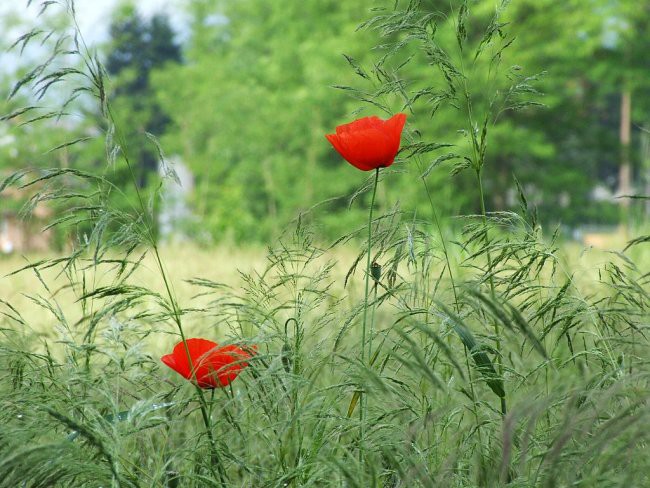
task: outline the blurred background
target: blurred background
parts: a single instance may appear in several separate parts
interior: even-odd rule
[[[420,180],[423,168],[435,163],[425,178],[436,206],[445,217],[479,212],[474,177],[469,171],[455,172],[444,157],[452,146],[461,154],[468,144],[466,114],[452,101],[438,104],[432,86],[444,84],[444,74],[430,65],[423,53],[408,45],[403,48],[404,66],[394,73],[376,77],[373,68],[386,53],[387,41],[399,41],[403,33],[382,33],[363,23],[406,2],[367,0],[308,0],[276,2],[265,0],[196,0],[161,1],[76,0],[76,26],[71,22],[70,3],[62,0],[51,5],[35,2],[4,2],[0,9],[2,53],[0,79],[4,115],[34,104],[44,113],[59,110],[71,95],[80,95],[65,106],[65,116],[37,119],[26,113],[0,122],[0,181],[20,169],[70,168],[102,174],[121,190],[108,193],[110,206],[128,208],[135,197],[130,174],[105,152],[108,126],[92,96],[75,89],[86,82],[73,75],[44,94],[20,90],[7,102],[17,83],[58,49],[57,66],[82,67],[82,60],[60,49],[79,31],[90,52],[96,53],[105,67],[113,115],[135,169],[137,185],[146,192],[161,190],[161,203],[153,207],[160,236],[164,241],[192,241],[200,244],[269,242],[298,217],[313,224],[320,238],[331,241],[360,226],[367,217],[368,195],[350,200],[369,177],[345,163],[323,136],[356,117],[402,111],[409,115],[404,144],[423,142],[440,144],[441,150],[421,157],[422,168],[404,150],[380,187],[377,204],[385,211],[397,204],[407,217],[428,220],[431,210]],[[492,64],[478,63],[459,49],[453,36],[461,2],[422,0],[436,24],[440,43],[454,62],[464,66],[478,112],[492,109],[484,173],[489,212],[518,208],[517,177],[547,236],[559,227],[567,238],[596,241],[600,236],[645,223],[650,212],[647,200],[620,197],[650,193],[650,3],[627,0],[517,0],[510,3],[485,0],[469,1],[468,35],[478,45],[496,9],[504,9],[498,34],[513,41],[499,56],[502,76],[494,76]],[[30,192],[7,187],[0,194],[0,253],[65,247],[70,236],[54,229],[43,232],[45,224],[70,210],[41,200],[26,220],[22,214]],[[529,97],[519,110],[493,110],[492,99],[519,82]],[[381,90],[390,76],[405,93],[423,93],[413,104]],[[160,180],[173,166],[177,177]]]

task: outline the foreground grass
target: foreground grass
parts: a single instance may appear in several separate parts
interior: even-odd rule
[[[52,338],[56,336],[57,317],[47,308],[34,303],[36,297],[56,298],[65,315],[76,315],[78,307],[76,303],[80,295],[70,286],[70,276],[61,271],[61,267],[42,268],[37,265],[65,257],[59,253],[3,255],[0,259],[0,297],[18,310],[28,310],[33,333],[39,336]],[[181,304],[189,304],[197,299],[197,287],[193,280],[198,278],[235,289],[241,288],[245,283],[245,276],[263,270],[267,263],[267,249],[261,246],[244,247],[228,245],[206,248],[190,244],[181,246],[164,246],[160,251],[175,294]],[[586,293],[595,293],[604,289],[599,280],[600,273],[612,259],[612,254],[619,252],[625,245],[625,240],[619,237],[613,237],[606,248],[583,247],[579,242],[566,241],[556,253],[559,264],[572,278],[573,283]],[[350,281],[346,283],[346,274],[355,259],[354,248],[338,248],[329,254],[334,264],[332,278],[332,291],[339,296],[350,293],[358,300],[363,282]],[[134,272],[133,282],[158,294],[164,293],[164,286],[151,253],[146,253],[144,259]],[[86,279],[95,287],[110,286],[113,278],[110,268],[102,270],[93,268],[89,259]],[[638,263],[648,258],[644,249],[634,248],[630,258]],[[440,266],[433,272],[439,274],[444,268]],[[118,252],[115,257],[121,259]]]
[[[5,256],[0,261],[0,297],[20,310],[29,310],[30,324],[36,328],[32,332],[53,338],[57,319],[48,308],[34,303],[34,297],[39,296],[58,300],[64,314],[72,314],[75,320],[79,320],[77,301],[82,293],[70,285],[70,275],[63,272],[61,265],[43,269],[38,264],[61,258],[64,254],[49,253]],[[196,287],[188,282],[193,278],[200,277],[211,281],[236,287],[241,285],[241,273],[249,273],[264,266],[265,250],[261,247],[240,248],[225,246],[206,249],[191,245],[165,247],[160,251],[176,295],[181,302],[188,303],[197,292]],[[134,272],[133,283],[159,294],[164,292],[164,286],[151,254],[147,253],[142,262]],[[94,269],[91,255],[83,265],[87,268],[84,275],[89,287],[99,288],[114,284],[114,264]],[[114,258],[121,260],[122,256],[116,251]],[[15,272],[26,267],[23,272]]]
[[[130,151],[113,116],[104,68],[78,32],[62,33],[52,58],[25,75],[15,87],[31,87],[39,100],[50,86],[73,77],[77,84],[61,111],[81,92],[90,95],[105,123],[106,168],[93,175],[61,164],[47,171],[20,171],[0,183],[0,189],[15,187],[29,191],[32,207],[42,201],[56,207],[61,218],[51,223],[73,238],[75,248],[64,256],[30,257],[23,272],[1,279],[0,326],[0,487],[304,487],[650,486],[650,461],[644,454],[650,432],[647,331],[650,306],[647,237],[615,253],[559,247],[555,237],[545,235],[519,184],[520,213],[486,211],[482,174],[490,170],[487,138],[498,115],[530,104],[518,97],[535,92],[529,81],[499,67],[502,52],[512,41],[503,34],[499,8],[480,35],[467,35],[467,2],[456,15],[433,15],[417,1],[391,12],[367,22],[381,33],[383,54],[369,75],[349,58],[359,76],[374,85],[367,90],[347,90],[388,114],[423,102],[426,115],[451,107],[466,116],[466,126],[449,129],[466,134],[464,147],[422,140],[416,126],[407,129],[398,171],[413,170],[412,190],[429,208],[425,214],[383,202],[369,212],[368,228],[351,230],[330,249],[313,243],[300,218],[269,251],[160,249],[155,224],[156,185],[141,190]],[[238,378],[225,388],[203,391],[161,365],[160,356],[182,337],[204,337],[256,351]],[[479,215],[439,216],[426,177],[443,161],[453,161],[452,172],[474,172]],[[417,51],[436,72],[431,80],[419,80],[406,91],[400,71]],[[466,69],[465,54],[492,76],[509,80],[510,88],[476,79]],[[108,177],[117,166],[133,177],[132,199]],[[56,56],[76,56],[75,67],[49,71]],[[438,33],[436,17],[459,19]],[[110,206],[114,193],[124,193],[128,206]],[[55,111],[35,117],[26,123],[63,116]],[[382,170],[382,186],[390,184],[392,169]],[[440,149],[454,147],[454,153],[430,159]],[[39,31],[23,35],[21,50]],[[25,107],[8,118],[26,114],[36,107]],[[85,139],[57,146],[65,149]]]
[[[638,248],[627,256],[567,246],[559,250],[496,239],[492,250],[517,248],[493,268],[498,297],[480,293],[481,272],[462,262],[469,248],[452,252],[460,294],[455,304],[448,280],[440,277],[445,262],[417,241],[402,262],[396,260],[402,240],[378,258],[385,267],[373,304],[372,363],[357,362],[363,276],[358,272],[343,286],[347,269],[356,259],[350,248],[323,252],[300,236],[267,255],[261,249],[162,249],[188,334],[258,345],[259,353],[231,387],[208,394],[210,415],[229,486],[645,486],[650,473],[646,457],[635,454],[647,444],[648,418],[648,278],[633,264],[647,262],[647,251]],[[4,298],[0,354],[3,427],[0,431],[0,486],[213,486],[221,483],[212,477],[210,451],[190,385],[160,364],[159,357],[178,339],[149,256],[127,278],[110,262],[86,270],[81,261],[62,273],[63,265],[28,270],[2,279]],[[366,433],[360,442],[354,399],[359,383],[365,386],[368,413]],[[501,417],[498,394],[501,388],[507,394],[508,414]],[[501,323],[500,353],[492,326]],[[504,367],[503,377],[494,376],[498,356]],[[12,269],[19,261],[3,260],[3,270]],[[478,345],[468,355],[468,337]],[[541,266],[526,265],[549,256]]]

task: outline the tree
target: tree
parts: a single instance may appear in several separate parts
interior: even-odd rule
[[[166,16],[159,14],[154,16],[148,21],[142,18],[133,5],[128,4],[117,12],[111,23],[109,49],[106,59],[106,69],[113,79],[114,90],[111,100],[113,110],[119,130],[125,136],[127,144],[126,150],[129,158],[135,162],[138,185],[145,186],[148,174],[157,171],[159,156],[155,146],[148,138],[147,134],[162,137],[170,119],[157,102],[151,88],[151,77],[154,70],[161,68],[169,63],[176,64],[181,62],[181,50]]]
[[[398,199],[402,209],[427,219],[430,209],[418,177],[429,167],[427,182],[434,204],[445,213],[477,213],[473,176],[462,172],[449,179],[449,170],[471,157],[470,135],[489,115],[484,177],[489,210],[507,210],[516,204],[515,174],[546,223],[615,222],[618,217],[615,205],[591,200],[594,187],[604,181],[612,188],[619,167],[618,114],[622,70],[634,81],[632,119],[649,99],[640,86],[646,81],[637,75],[647,40],[637,33],[649,17],[627,1],[591,0],[501,2],[496,8],[492,0],[348,2],[308,1],[287,5],[256,0],[222,1],[193,0],[187,4],[193,20],[187,64],[160,71],[153,78],[159,103],[171,117],[175,129],[167,133],[164,146],[183,155],[198,177],[196,208],[215,239],[231,231],[236,239],[264,239],[277,227],[319,202],[331,198],[319,220],[326,235],[339,235],[361,221],[364,194],[348,212],[348,199],[364,181],[350,177],[349,170],[323,142],[323,135],[340,123],[361,115],[408,112],[409,141],[453,144],[456,157],[447,159],[446,149],[398,161],[391,170],[390,185],[382,185],[378,204],[386,208]],[[615,12],[631,26],[620,35],[625,40],[615,51],[603,45],[603,28]],[[376,16],[389,18],[411,8],[419,10],[399,28],[375,31],[373,21],[357,32],[357,25]],[[431,59],[442,52],[463,71],[453,94],[448,92],[447,75]],[[406,25],[419,18],[428,21],[427,34],[441,51],[428,53],[429,41],[418,44]],[[472,97],[473,123],[467,123],[467,107],[460,96],[465,82]],[[463,50],[457,40],[460,11],[465,18]],[[528,101],[543,102],[544,108],[526,107]],[[345,86],[345,91],[332,90],[331,85]],[[390,48],[399,45],[399,51],[393,57]],[[486,31],[491,31],[490,41],[483,41]],[[480,48],[483,52],[477,60],[473,54]]]
[[[279,227],[320,201],[352,194],[364,179],[351,180],[349,170],[327,144],[324,135],[344,120],[354,106],[353,101],[330,87],[354,77],[341,53],[357,56],[369,50],[368,35],[353,32],[359,20],[365,17],[371,2],[306,1],[300,2],[265,2],[257,0],[230,2],[211,2],[195,0],[189,4],[193,20],[187,64],[160,72],[155,78],[159,102],[172,117],[175,127],[164,139],[165,148],[180,154],[197,176],[195,209],[215,239],[228,235],[238,240],[265,239]],[[327,207],[331,212],[324,225],[341,226],[341,210],[346,208],[347,199],[341,198]]]

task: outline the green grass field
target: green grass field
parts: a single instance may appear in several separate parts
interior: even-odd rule
[[[10,271],[25,265],[24,257],[2,260],[2,345],[0,349],[3,428],[0,449],[1,486],[646,486],[649,465],[642,454],[648,430],[648,301],[647,252],[638,247],[623,255],[568,244],[554,251],[538,243],[497,236],[491,245],[494,295],[487,292],[481,253],[451,248],[455,283],[444,277],[445,261],[424,240],[410,244],[404,239],[377,257],[383,268],[376,294],[371,290],[365,362],[359,358],[363,304],[363,273],[357,269],[344,288],[347,271],[356,259],[354,244],[324,252],[300,237],[268,254],[262,249],[162,248],[161,253],[186,336],[257,346],[257,355],[229,387],[197,394],[191,384],[159,362],[178,340],[173,311],[150,252],[130,276],[116,267],[117,254],[92,268],[82,258],[63,271],[63,262],[44,270],[54,256],[29,257],[40,266],[7,276]],[[203,403],[210,420],[201,421]]]
[[[43,28],[28,26],[12,47],[27,58],[7,82],[9,101],[2,115],[3,176],[0,187],[3,247],[11,222],[26,234],[48,229],[61,254],[0,257],[0,488],[295,488],[650,487],[650,340],[650,237],[640,218],[647,195],[630,194],[637,163],[648,162],[626,135],[643,109],[638,70],[646,20],[630,5],[534,5],[511,3],[394,1],[368,12],[354,2],[183,2],[193,30],[182,52],[165,18],[139,19],[127,2],[109,27],[112,41],[104,54],[84,40],[73,0],[38,1]],[[562,241],[560,227],[597,223],[629,228],[625,237],[591,236],[609,251]],[[197,179],[179,189],[174,161],[184,162]],[[192,236],[197,242],[167,248],[159,243],[167,233]],[[541,104],[540,82],[550,79],[546,110],[539,121],[532,109]],[[532,72],[508,53],[519,37]],[[198,247],[198,242],[257,242],[249,246]],[[621,98],[621,141],[616,140],[614,103]],[[347,39],[362,21],[364,45],[354,46]],[[537,66],[559,53],[564,67]],[[649,148],[646,132],[637,145]]]
[[[176,296],[183,303],[190,303],[198,293],[196,286],[188,282],[196,277],[237,288],[243,285],[242,274],[248,274],[263,270],[267,264],[267,250],[261,246],[246,247],[222,246],[207,249],[193,245],[162,247],[161,253]],[[74,314],[79,295],[70,289],[68,277],[55,267],[36,273],[30,268],[18,273],[15,272],[35,264],[61,258],[64,254],[14,254],[0,258],[0,297],[20,310],[29,310],[34,333],[48,335],[56,323],[55,317],[45,307],[34,306],[33,296],[38,295],[49,297],[56,296],[66,312]],[[576,242],[566,242],[557,254],[559,260],[584,291],[591,292],[603,287],[598,282],[599,273],[612,258],[612,253],[619,251],[625,246],[625,239],[615,236],[610,239],[607,248],[586,247]],[[337,294],[345,294],[344,285],[345,276],[356,257],[353,247],[333,250],[328,257],[335,262],[332,279]],[[147,254],[141,266],[135,271],[134,280],[140,285],[160,293],[164,293],[164,285],[151,255]],[[93,281],[93,286],[105,286],[111,283],[112,273],[105,271],[94,272],[91,267],[88,274]],[[633,249],[632,258],[638,262],[645,259],[641,250]],[[350,287],[358,294],[363,293],[362,284],[351,282]]]

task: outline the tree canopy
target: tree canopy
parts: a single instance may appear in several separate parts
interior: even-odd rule
[[[323,236],[334,237],[362,222],[367,195],[357,192],[367,182],[363,174],[351,170],[328,145],[323,135],[358,116],[375,114],[384,117],[402,110],[408,117],[406,144],[377,199],[384,210],[396,204],[409,214],[426,217],[431,209],[421,183],[424,175],[429,195],[445,215],[478,211],[472,173],[472,140],[484,130],[487,142],[481,153],[489,210],[506,210],[516,205],[516,179],[547,224],[615,223],[619,217],[615,202],[594,199],[594,189],[615,193],[622,161],[629,160],[635,180],[642,176],[640,142],[650,103],[646,65],[650,12],[632,1],[593,0],[496,2],[489,0],[442,2],[304,0],[297,2],[187,0],[182,8],[189,21],[182,45],[165,15],[144,18],[132,4],[121,5],[110,21],[110,39],[100,51],[110,80],[111,109],[142,188],[158,184],[147,176],[156,171],[160,154],[154,135],[168,154],[177,155],[193,172],[197,181],[191,204],[202,234],[214,239],[265,240],[295,218],[315,219]],[[70,164],[95,167],[106,162],[100,143],[70,148]],[[632,142],[621,152],[621,99],[630,98]],[[122,166],[115,165],[111,178],[118,186],[129,178]],[[108,130],[84,108],[85,125]],[[1,166],[15,166],[15,150],[2,156]]]

